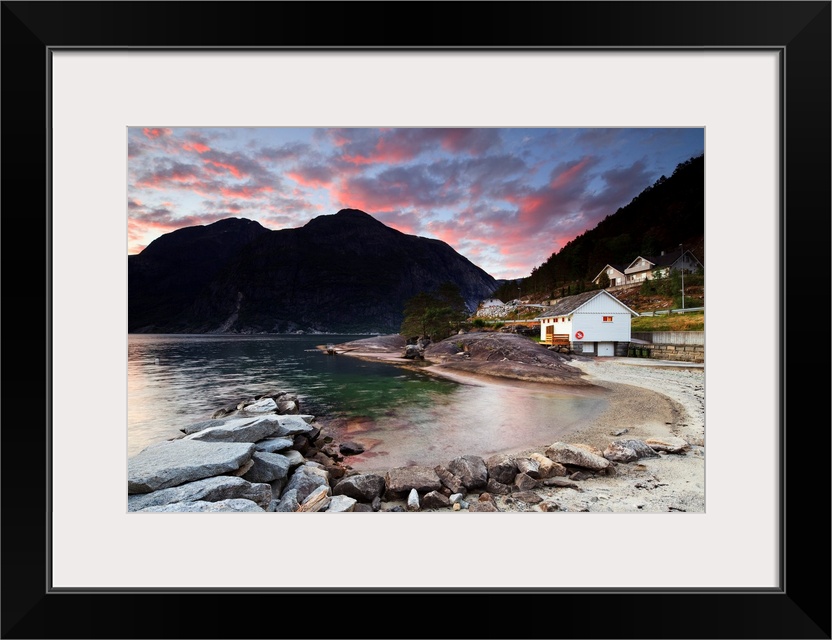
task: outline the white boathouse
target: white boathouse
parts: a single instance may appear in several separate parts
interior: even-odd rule
[[[544,344],[569,346],[574,352],[589,356],[626,356],[631,337],[631,318],[640,315],[605,290],[596,290],[563,298],[554,302],[545,312],[536,318],[540,323],[541,339]]]

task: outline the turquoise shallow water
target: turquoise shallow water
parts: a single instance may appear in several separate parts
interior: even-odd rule
[[[350,458],[350,465],[362,471],[414,464],[436,464],[464,454],[484,455],[549,443],[603,409],[604,400],[595,394],[577,394],[541,385],[508,384],[477,386],[450,381],[385,363],[370,362],[347,356],[328,356],[315,347],[322,344],[346,342],[364,336],[290,335],[241,336],[132,334],[128,340],[128,456],[133,456],[150,444],[179,436],[181,426],[208,418],[217,408],[246,397],[280,389],[296,392],[300,399],[302,411],[339,424],[341,437],[363,443],[367,452]]]

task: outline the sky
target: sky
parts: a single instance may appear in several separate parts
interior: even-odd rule
[[[205,225],[229,217],[248,218],[274,230],[300,227],[316,216],[333,214],[344,208],[360,209],[400,232],[442,240],[497,279],[523,278],[573,238],[594,227],[663,175],[669,177],[679,163],[704,152],[704,128],[247,128],[190,128],[153,126],[128,128],[128,254],[137,254],[158,236],[186,226]]]

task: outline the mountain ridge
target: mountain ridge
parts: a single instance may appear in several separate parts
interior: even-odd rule
[[[472,312],[481,299],[489,296],[498,285],[495,279],[444,242],[406,234],[388,227],[361,209],[342,209],[336,213],[317,216],[301,227],[271,231],[252,221],[240,218],[225,219],[209,225],[181,229],[156,239],[140,254],[129,256],[128,331],[132,333],[279,333],[302,331],[341,333],[396,332],[400,328],[405,301],[420,291],[431,291],[447,280],[457,285]]]

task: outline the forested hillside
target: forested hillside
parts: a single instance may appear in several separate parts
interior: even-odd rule
[[[591,281],[606,264],[626,266],[638,255],[654,256],[677,249],[681,243],[704,263],[703,247],[704,237],[704,154],[679,164],[670,177],[662,176],[638,195],[628,204],[609,215],[594,228],[578,236],[552,255],[520,283],[523,295],[539,295],[545,297],[556,297],[568,292],[574,293],[592,285]],[[497,289],[494,296],[501,299],[514,299],[517,295],[517,284],[513,280]]]

